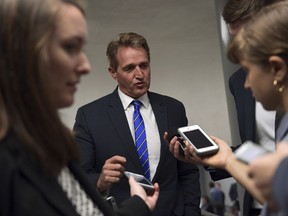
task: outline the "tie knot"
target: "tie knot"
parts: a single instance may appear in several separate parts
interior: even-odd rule
[[[133,103],[132,101],[134,108],[134,109],[139,111],[141,106],[142,106],[142,102],[138,100],[133,100]]]

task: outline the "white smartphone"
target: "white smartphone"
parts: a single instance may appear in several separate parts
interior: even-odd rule
[[[153,194],[155,190],[154,186],[145,176],[138,174],[126,171],[124,171],[124,174],[129,180],[130,176],[133,176],[135,180],[136,181],[144,188],[147,194]]]
[[[253,160],[259,156],[263,155],[267,153],[272,152],[262,146],[251,141],[246,141],[236,150],[235,150],[234,154],[238,160],[240,160],[248,164]]]
[[[193,146],[196,152],[196,154],[200,156],[212,154],[217,152],[219,149],[218,145],[201,129],[199,125],[190,125],[192,126],[188,126],[179,128],[178,129],[179,134]]]

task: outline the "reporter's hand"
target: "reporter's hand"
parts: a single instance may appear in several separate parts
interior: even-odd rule
[[[147,194],[143,187],[137,182],[135,180],[133,176],[130,176],[129,180],[130,188],[130,192],[131,196],[137,195],[143,199],[143,200],[147,205],[151,211],[154,210],[155,207],[159,196],[160,189],[158,183],[155,183],[154,186],[155,190],[153,194],[149,195],[147,195]]]
[[[99,178],[97,183],[97,187],[100,192],[107,190],[109,190],[112,186],[115,183],[119,182],[122,176],[125,169],[124,170],[124,165],[126,162],[126,158],[121,156],[114,156],[105,161],[105,163],[102,168],[102,171]]]
[[[179,147],[180,143],[181,142],[177,141],[177,137],[172,138],[170,142],[168,140],[168,134],[166,131],[164,134],[164,139],[169,147],[169,151],[173,154],[175,158],[182,161],[189,162],[194,164],[212,166],[218,168],[220,168],[225,169],[228,160],[235,156],[234,155],[232,151],[230,146],[225,142],[222,140],[215,137],[211,136],[212,140],[219,146],[219,151],[216,153],[211,155],[203,156],[199,157],[196,153],[196,152],[193,146],[189,144],[185,141],[186,147],[184,152],[184,156],[180,155],[179,151],[180,145]]]
[[[212,166],[216,168],[226,169],[229,160],[234,159],[234,155],[230,146],[224,141],[216,137],[212,136],[209,137],[218,145],[219,149],[215,154],[208,155],[202,156],[201,157],[197,156],[196,152],[192,145],[185,145],[187,146],[185,152],[185,158],[189,157],[194,163],[203,165]]]

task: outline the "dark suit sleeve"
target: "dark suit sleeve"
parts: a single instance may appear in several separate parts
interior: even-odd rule
[[[223,180],[222,179],[233,177],[230,174],[230,173],[223,169],[213,168],[208,169],[206,170],[209,171],[210,176],[213,181]],[[235,147],[231,147],[231,148],[233,152],[241,146],[241,144]]]
[[[184,200],[184,215],[187,216],[200,216],[200,207],[199,209],[200,203],[201,189],[199,180],[200,176],[198,167],[195,165],[188,163],[183,162],[181,161],[177,161],[178,171],[178,181],[182,191]],[[182,111],[179,113],[182,113],[182,122],[183,126],[187,125],[188,121],[186,116],[186,112],[183,104],[181,102],[182,106]]]
[[[11,202],[13,198],[12,188],[13,176],[15,172],[13,171],[14,169],[14,163],[9,155],[4,152],[0,151],[0,168],[1,172],[0,183],[0,215],[3,216],[7,216],[12,214],[11,209],[12,202]]]
[[[130,198],[121,203],[117,212],[116,212],[118,216],[136,216],[134,215],[141,216],[147,216],[151,215],[151,211],[150,210],[144,201],[138,196],[134,196]]]
[[[200,186],[199,178],[200,176],[198,167],[195,165],[178,161],[178,179],[182,192],[184,196],[184,204],[185,210],[184,208],[185,214],[183,215],[188,216],[188,215],[195,216],[200,215],[200,197],[201,193]]]
[[[84,113],[81,108],[77,111],[75,122],[73,129],[75,133],[75,140],[78,145],[79,145],[81,156],[81,162],[80,164],[82,169],[84,170],[88,177],[91,182],[96,186],[96,184],[100,175],[100,173],[96,173],[95,162],[96,161],[95,154],[95,146],[92,138],[90,135],[91,132],[88,129]]]

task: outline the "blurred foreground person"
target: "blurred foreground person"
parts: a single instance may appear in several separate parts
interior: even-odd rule
[[[84,11],[76,1],[72,0],[0,0],[0,140],[0,216],[64,215],[75,216],[116,215],[85,177],[77,163],[78,157],[78,150],[73,138],[72,132],[65,127],[58,116],[57,109],[70,106],[73,102],[76,89],[82,75],[87,74],[90,70],[90,64],[83,50],[87,37],[87,29]],[[147,196],[143,188],[130,177],[131,192],[132,198],[128,199],[118,210],[118,215],[149,215],[154,208],[159,194],[159,186],[155,184],[156,191],[153,196]]]

